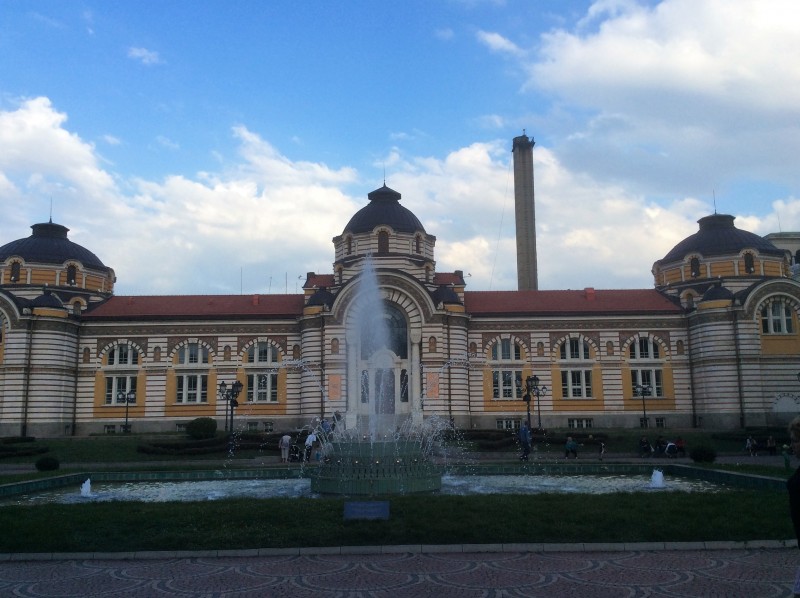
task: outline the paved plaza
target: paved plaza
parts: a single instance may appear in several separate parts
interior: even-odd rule
[[[258,556],[160,555],[156,554],[91,556],[69,555],[40,555],[34,560],[10,560],[0,563],[0,595],[23,597],[148,597],[171,596],[220,598],[267,597],[327,598],[516,597],[530,596],[612,598],[655,597],[689,597],[762,598],[791,596],[794,577],[800,560],[798,548],[673,548],[651,550],[609,546],[606,550],[581,549],[579,544],[576,548],[548,546],[534,552],[510,551],[497,547],[433,547],[406,551],[401,547],[303,549],[280,555]]]

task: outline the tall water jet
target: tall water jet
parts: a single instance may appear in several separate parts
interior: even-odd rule
[[[431,461],[434,446],[446,425],[437,418],[423,419],[421,413],[415,413],[409,402],[410,378],[407,369],[398,370],[397,363],[408,358],[408,335],[398,333],[399,312],[386,304],[372,260],[367,256],[358,284],[355,301],[348,319],[348,371],[359,380],[359,396],[355,406],[351,403],[344,419],[347,425],[337,425],[333,431],[317,430],[322,446],[322,463],[312,475],[312,491],[329,494],[366,495],[438,491],[441,486],[441,472]]]

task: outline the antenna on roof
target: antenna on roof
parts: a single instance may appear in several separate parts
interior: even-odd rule
[[[714,208],[714,212],[715,216],[717,214],[716,199],[715,194],[715,190],[712,189],[713,202]]]
[[[50,210],[49,223],[52,224],[52,220],[53,204],[52,196],[51,194],[50,201]]]

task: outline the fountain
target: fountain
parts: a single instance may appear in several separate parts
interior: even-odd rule
[[[441,471],[430,461],[434,447],[444,429],[450,427],[439,418],[422,419],[421,411],[400,414],[395,411],[395,372],[389,367],[396,355],[394,342],[387,323],[387,313],[371,258],[367,256],[357,289],[358,294],[349,319],[348,338],[360,347],[349,352],[351,359],[360,359],[360,365],[349,370],[360,371],[361,408],[369,411],[344,417],[348,425],[337,425],[333,431],[317,430],[322,446],[322,462],[311,475],[311,491],[323,494],[361,495],[431,492],[441,489]]]
[[[87,479],[81,484],[80,491],[80,496],[86,498],[90,498],[93,496],[91,490],[91,479]]]
[[[649,487],[655,489],[660,489],[665,488],[665,485],[663,477],[663,472],[660,470],[654,469],[652,473]]]

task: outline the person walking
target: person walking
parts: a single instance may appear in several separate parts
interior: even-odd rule
[[[292,440],[291,436],[286,432],[279,441],[278,446],[280,450],[281,458],[282,463],[289,463],[289,452]]]
[[[567,437],[565,445],[565,458],[569,458],[570,455],[577,459],[578,457],[577,451],[578,443],[571,437]]]
[[[531,450],[532,440],[532,433],[530,427],[524,421],[519,432],[519,438],[522,450],[520,460],[526,461],[529,460],[529,455]]]

